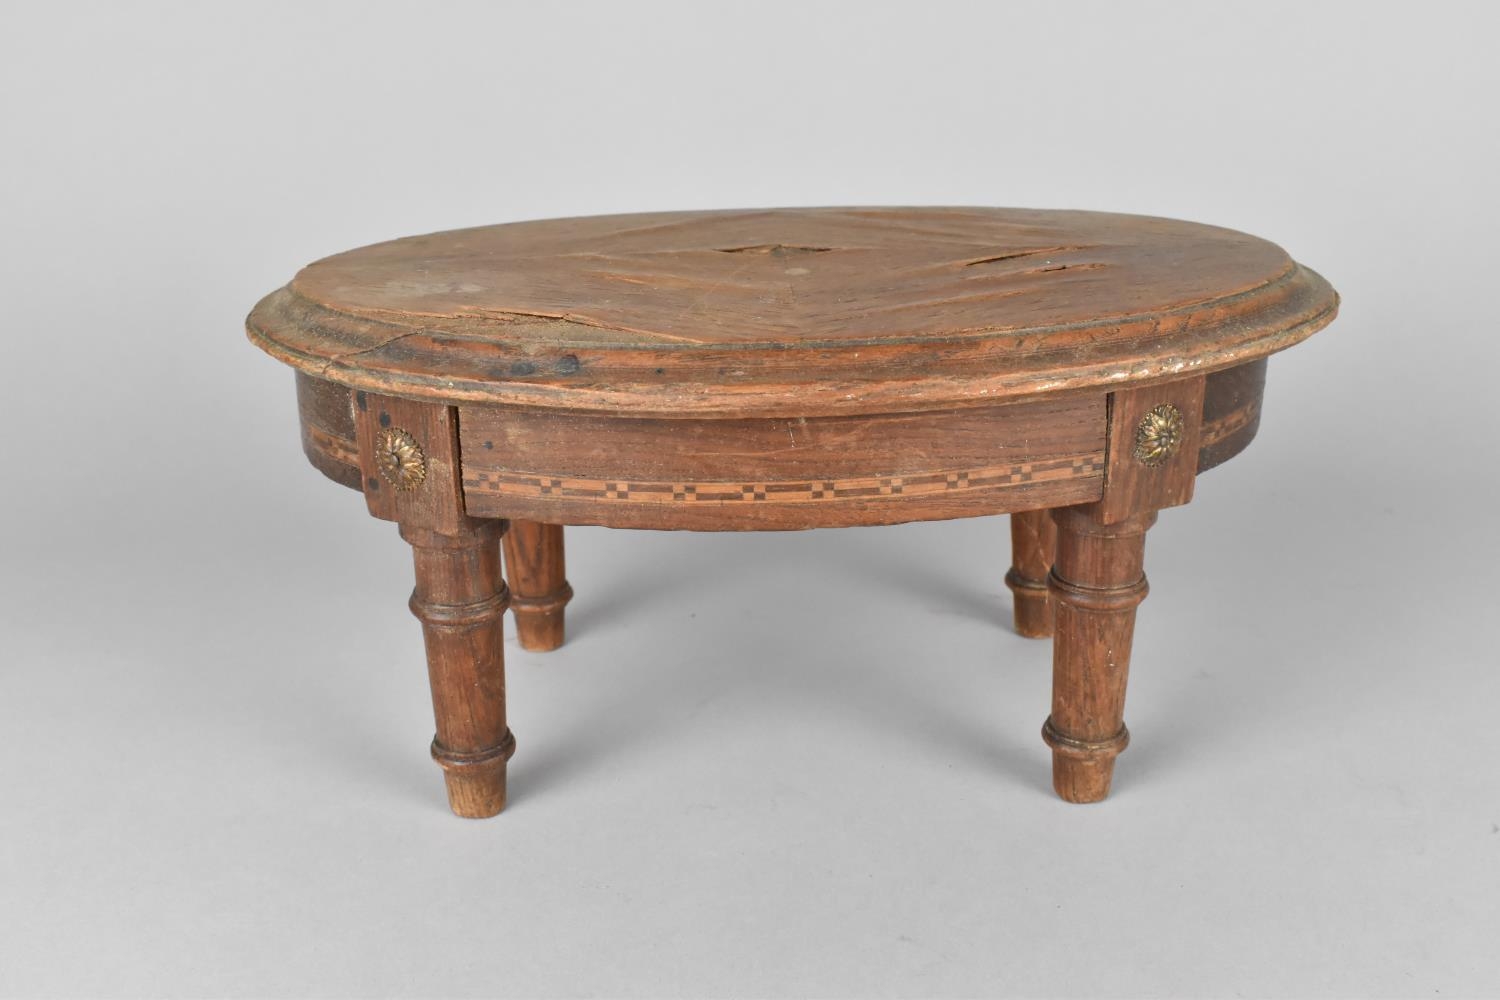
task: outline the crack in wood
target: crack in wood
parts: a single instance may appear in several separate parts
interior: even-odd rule
[[[784,256],[792,254],[815,253],[824,253],[834,251],[834,247],[791,245],[777,243],[721,248],[715,248],[716,252],[731,254],[746,254]]]

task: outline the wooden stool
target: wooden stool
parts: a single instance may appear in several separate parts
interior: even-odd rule
[[[1011,514],[1016,628],[1026,636],[1054,635],[1054,698],[1042,735],[1052,749],[1056,792],[1073,803],[1103,800],[1127,737],[1123,709],[1135,610],[1145,596],[1144,537],[1160,509],[1188,502],[1197,474],[1241,452],[1257,431],[1267,358],[1331,322],[1339,300],[1329,284],[1272,244],[1234,231],[1163,219],[1098,213],[972,208],[867,208],[667,213],[537,221],[418,236],[359,249],[314,263],[257,305],[246,323],[253,342],[296,370],[304,452],[327,477],[364,493],[371,514],[395,522],[415,553],[416,587],[410,605],[424,629],[437,729],[431,753],[445,771],[450,805],[459,816],[493,816],[504,807],[506,766],[516,744],[506,723],[501,617],[511,607],[523,647],[544,650],[561,645],[570,587],[564,575],[562,524],[702,530],[776,530]]]

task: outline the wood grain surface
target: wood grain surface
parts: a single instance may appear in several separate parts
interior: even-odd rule
[[[1264,360],[1207,376],[1197,463],[1200,473],[1226,461],[1251,443],[1259,426],[1266,369]],[[335,481],[358,490],[362,485],[353,430],[354,393],[348,388],[298,373],[298,393],[304,449],[313,465]],[[460,437],[467,439],[464,459],[472,493],[469,501],[474,513],[505,508],[505,502],[480,493],[500,494],[500,489],[485,489],[480,477],[495,475],[494,439],[481,436],[484,426],[506,425],[506,413],[518,414],[513,423],[523,431],[540,423],[557,427],[570,426],[584,432],[598,425],[597,417],[542,414],[527,419],[523,412],[481,407],[460,409]],[[558,493],[559,504],[550,506],[530,501],[508,507],[507,516],[539,518],[554,523],[568,523],[584,504],[562,502],[567,495]],[[761,426],[759,446],[785,438],[788,449],[795,448],[798,422],[769,417]],[[663,439],[679,450],[693,436],[687,428],[705,426],[694,420],[665,425]],[[595,512],[592,520],[572,523],[613,523],[641,527],[651,518],[619,513],[611,503],[611,512]],[[651,466],[652,457],[626,455],[608,476],[628,479],[628,469]],[[649,423],[631,421],[619,430],[621,441],[639,434]],[[576,449],[598,448],[586,435],[572,445]],[[1087,490],[1065,502],[1079,502],[1095,498]],[[709,454],[705,461],[724,465],[729,457]],[[994,513],[1003,505],[992,505],[975,513]],[[947,516],[961,516],[967,508],[954,507]],[[851,456],[841,451],[842,467],[848,468]],[[1023,494],[1011,493],[1006,502],[1023,500]],[[711,526],[712,516],[690,526]],[[913,426],[911,417],[901,417],[901,426]],[[805,454],[792,462],[805,468]],[[596,457],[590,471],[598,472],[600,462]],[[1032,509],[1047,506],[1049,501],[1040,501]]]
[[[566,580],[563,526],[518,520],[512,521],[504,539],[505,574],[511,591],[511,609],[515,619],[518,641],[523,648],[534,651],[551,651],[562,646],[565,635],[565,607],[572,597],[572,589]]]
[[[1303,339],[1333,319],[1338,298],[1326,282],[1271,243],[1232,230],[1158,218],[1087,212],[981,208],[832,208],[652,214],[523,222],[407,238],[344,253],[312,264],[257,306],[246,322],[251,338],[271,354],[309,373],[358,388],[419,398],[623,414],[793,416],[934,409],[1201,374],[1251,361]]]
[[[451,808],[462,816],[491,816],[505,806],[507,762],[516,744],[506,722],[501,617],[512,599],[522,646],[545,652],[562,644],[567,601],[563,524],[698,530],[788,530],[1011,513],[1015,625],[1025,635],[1054,637],[1053,705],[1042,736],[1053,751],[1055,790],[1070,802],[1095,802],[1109,794],[1116,758],[1130,737],[1122,721],[1136,607],[1145,596],[1144,539],[1159,510],[1189,502],[1197,475],[1243,450],[1258,429],[1268,355],[1308,336],[1334,318],[1338,295],[1274,244],[1230,230],[1162,219],[1080,212],[955,208],[698,212],[551,220],[432,234],[359,249],[312,264],[254,308],[246,323],[253,342],[295,367],[304,452],[323,474],[363,492],[371,515],[395,521],[413,549],[418,583],[410,605],[424,626],[437,732],[431,751],[445,771]]]
[[[473,515],[624,527],[755,530],[880,523],[974,515],[1082,502],[1101,496],[1104,467],[1104,397],[1073,398],[925,413],[788,419],[639,418],[613,419],[590,415],[466,406],[460,421],[465,507]]]
[[[1109,794],[1116,758],[1130,741],[1123,717],[1136,611],[1149,590],[1144,570],[1145,534],[1158,518],[1153,510],[1111,523],[1102,521],[1100,504],[1059,509],[1053,513],[1057,526],[1057,551],[1049,582],[1054,611],[1053,684],[1052,710],[1043,727],[1043,739],[1053,750],[1054,788],[1064,800],[1081,804],[1102,800]]]
[[[1011,513],[1012,561],[1003,581],[1013,594],[1013,621],[1017,633],[1028,638],[1044,638],[1053,635],[1054,618],[1048,588],[1048,575],[1053,565],[1056,549],[1056,525],[1049,510],[1034,510]]]

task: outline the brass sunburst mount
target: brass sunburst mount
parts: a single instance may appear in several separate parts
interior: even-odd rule
[[[380,430],[375,442],[375,460],[382,477],[397,489],[403,491],[415,489],[424,481],[426,473],[426,462],[424,454],[416,439],[408,432],[399,428],[391,427]]]
[[[1184,422],[1181,412],[1170,403],[1156,406],[1143,417],[1136,429],[1134,455],[1139,461],[1148,466],[1159,466],[1178,450],[1184,435]]]

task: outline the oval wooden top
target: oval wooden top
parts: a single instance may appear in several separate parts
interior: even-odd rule
[[[826,208],[639,214],[523,222],[410,237],[318,260],[257,305],[246,322],[252,340],[274,356],[309,373],[362,389],[418,398],[619,413],[786,416],[929,409],[1158,380],[1229,367],[1292,345],[1332,321],[1338,300],[1328,283],[1271,243],[1227,229],[1158,218],[1089,212],[982,208]]]

